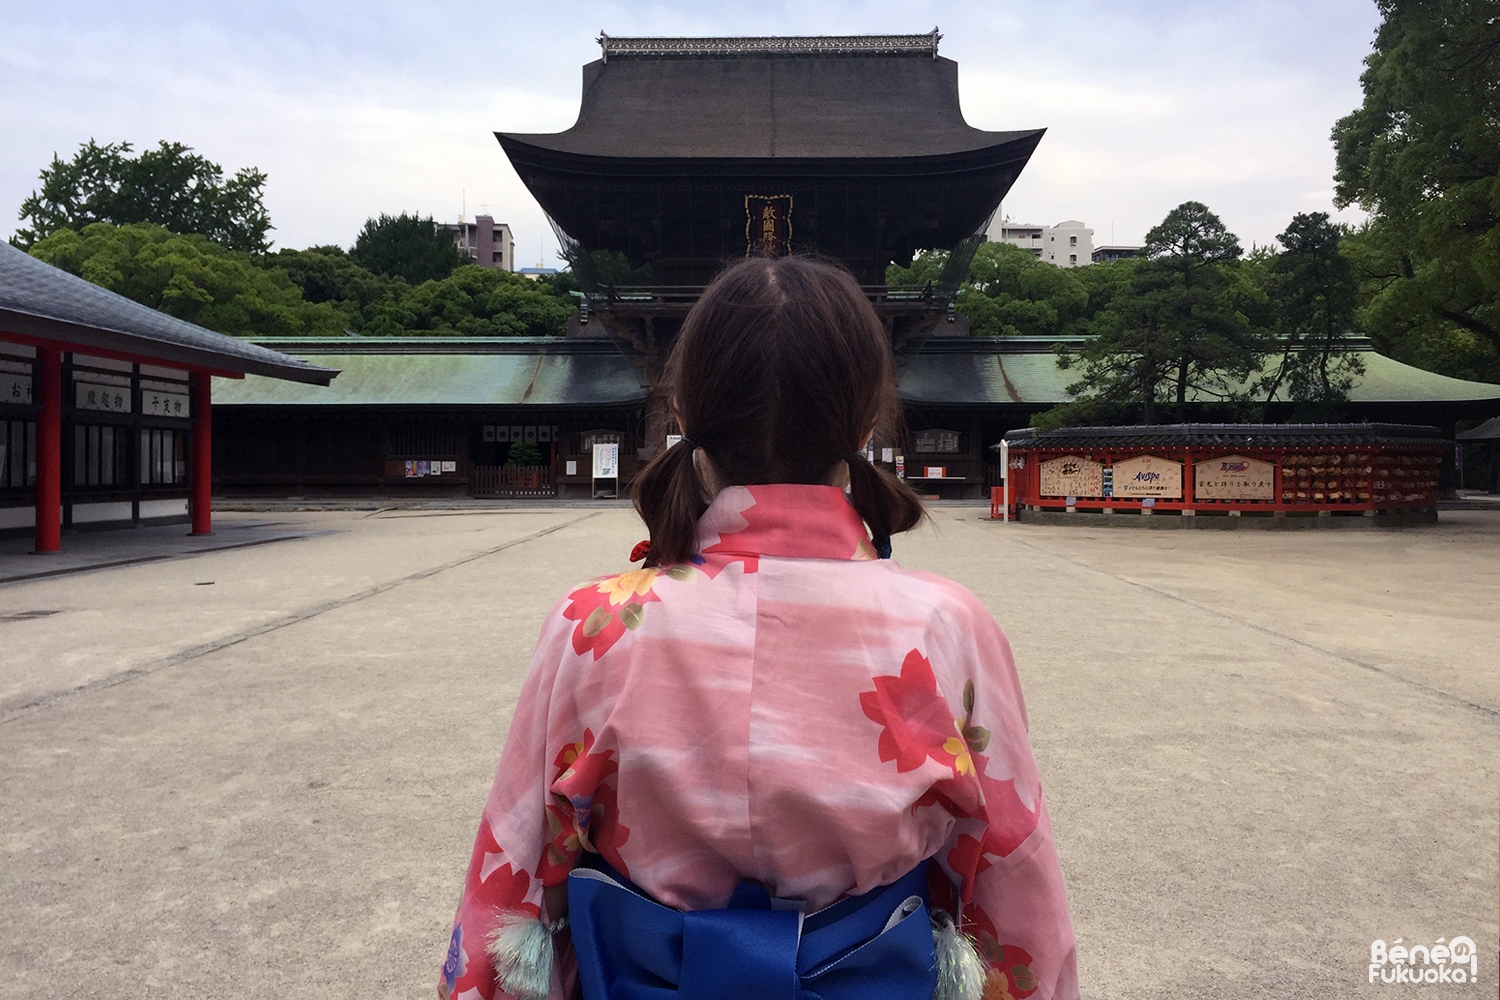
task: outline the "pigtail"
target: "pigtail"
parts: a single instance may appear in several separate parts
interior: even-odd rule
[[[906,482],[874,466],[861,454],[853,454],[846,459],[849,470],[850,499],[856,511],[869,528],[877,550],[887,553],[892,535],[915,528],[927,515],[919,497]]]
[[[652,459],[636,478],[632,489],[634,506],[650,534],[650,547],[643,566],[651,567],[681,562],[696,552],[698,520],[707,508],[694,464],[695,446],[685,438]]]

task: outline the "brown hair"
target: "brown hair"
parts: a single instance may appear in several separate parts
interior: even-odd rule
[[[748,258],[721,271],[686,317],[667,366],[667,379],[683,433],[690,439],[658,454],[634,481],[634,503],[651,534],[647,566],[679,562],[696,552],[696,526],[707,505],[694,465],[694,448],[705,450],[724,485],[826,482],[836,463],[848,459],[851,501],[879,545],[918,524],[925,515],[919,497],[902,481],[855,455],[871,428],[895,434],[901,425],[888,338],[871,305],[847,270],[813,258]]]

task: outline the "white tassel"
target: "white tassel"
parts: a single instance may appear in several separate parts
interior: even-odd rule
[[[980,1000],[983,992],[987,970],[984,962],[971,939],[960,931],[949,914],[942,910],[934,909],[932,919],[932,928],[937,977],[933,1000]]]
[[[489,937],[487,950],[493,962],[497,986],[520,1000],[546,1000],[551,991],[553,952],[552,929],[539,918],[518,911],[501,911]]]

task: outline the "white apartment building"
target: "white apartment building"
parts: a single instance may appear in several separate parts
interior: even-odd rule
[[[1067,220],[1052,226],[1013,222],[1007,216],[992,223],[987,235],[991,242],[1006,242],[1028,249],[1041,259],[1060,267],[1086,266],[1093,263],[1093,231],[1078,220]]]
[[[472,222],[438,223],[438,228],[449,232],[460,251],[471,257],[482,267],[498,268],[508,271],[515,271],[515,248],[513,236],[507,223],[496,224],[490,215],[480,215]]]

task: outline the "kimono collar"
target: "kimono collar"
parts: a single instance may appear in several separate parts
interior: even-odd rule
[[[863,523],[842,489],[833,486],[794,484],[731,486],[720,492],[699,521],[698,547],[701,555],[720,554],[849,560],[873,560],[878,557]]]

